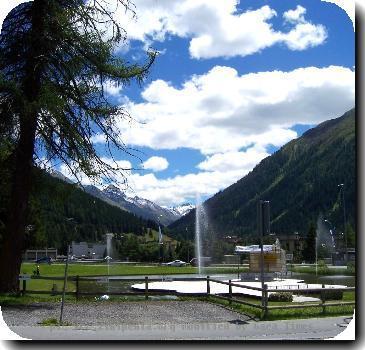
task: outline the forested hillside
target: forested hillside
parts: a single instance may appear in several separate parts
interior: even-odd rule
[[[140,235],[146,233],[146,227],[157,229],[156,224],[152,221],[144,220],[115,206],[107,204],[103,201],[88,194],[80,188],[54,177],[39,169],[34,169],[35,175],[35,182],[32,190],[30,210],[28,217],[28,227],[26,247],[55,247],[65,252],[67,244],[73,240],[80,241],[89,241],[102,240],[106,232],[121,233],[131,232]],[[0,207],[0,222],[6,210],[6,190],[2,187],[3,194]]]
[[[343,231],[343,215],[339,184],[344,183],[344,188],[347,222],[353,226],[355,221],[356,185],[356,152],[355,129],[355,112],[354,108],[341,117],[327,121],[308,131],[299,138],[288,143],[279,150],[259,163],[251,172],[236,183],[207,200],[204,205],[208,214],[214,235],[223,236],[229,234],[233,234],[241,236],[256,235],[256,204],[259,199],[269,200],[271,204],[271,231],[277,233],[292,233],[296,231],[305,235],[311,222],[315,222],[320,214],[328,218],[339,230]],[[194,235],[195,210],[169,226],[172,232],[177,235]]]

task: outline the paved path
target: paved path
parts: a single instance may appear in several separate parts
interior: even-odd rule
[[[36,323],[51,317],[59,318],[59,305],[45,303],[32,305],[27,307],[2,307],[2,315],[4,320],[12,331],[24,338],[38,340],[243,340],[301,340],[328,339],[336,336],[346,329],[349,319],[345,317],[318,318],[314,319],[277,321],[265,321],[259,322],[249,317],[218,305],[199,301],[150,301],[146,302],[124,302],[88,303],[66,304],[64,318],[73,326],[53,327],[40,326]]]
[[[35,340],[120,340],[237,340],[312,340],[329,339],[338,335],[345,330],[346,321],[344,317],[337,317],[333,318],[289,321],[252,322],[245,324],[234,324],[225,322],[213,323],[191,324],[169,324],[163,325],[159,324],[155,325],[151,324],[137,325],[124,325],[104,327],[99,326],[77,327],[20,327],[22,326],[11,327],[12,330],[23,337]]]
[[[197,323],[141,324],[122,325],[105,327],[101,326],[44,327],[36,326],[12,326],[10,329],[24,338],[36,340],[137,340],[141,341],[146,340],[226,340],[233,341],[256,340],[320,340],[331,339],[341,334],[346,328],[349,321],[346,317],[332,317],[330,318],[314,319],[287,321],[275,321],[240,323],[242,322],[232,323],[227,322]],[[354,331],[346,335],[344,339],[350,340],[354,338]]]

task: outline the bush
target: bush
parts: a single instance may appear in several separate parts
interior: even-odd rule
[[[318,272],[319,274],[323,274],[324,275],[329,274],[329,268],[323,260],[320,260],[318,263]]]
[[[321,292],[321,300],[342,300],[343,296],[343,291],[331,290],[325,290]]]
[[[355,273],[355,262],[348,262],[347,267],[347,272],[353,274]]]
[[[269,301],[273,301],[288,302],[292,302],[293,298],[293,297],[292,293],[288,292],[277,292],[275,293],[271,293],[268,298]]]

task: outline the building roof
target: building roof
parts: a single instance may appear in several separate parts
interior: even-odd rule
[[[235,254],[248,253],[252,253],[261,252],[261,249],[259,245],[251,245],[249,246],[236,246],[235,249]],[[275,250],[278,248],[274,245],[263,245],[263,251],[266,252],[270,252]]]

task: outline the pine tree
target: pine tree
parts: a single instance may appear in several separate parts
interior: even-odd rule
[[[305,246],[302,253],[303,259],[308,263],[313,263],[315,262],[316,252],[316,228],[313,222],[310,226],[308,232],[308,233],[306,237]]]
[[[17,291],[21,259],[21,253],[24,248],[24,241],[29,195],[32,184],[31,174],[35,159],[45,153],[48,159],[57,159],[65,163],[76,177],[80,171],[90,177],[109,176],[124,169],[108,164],[96,153],[91,138],[97,134],[103,134],[109,147],[128,152],[114,127],[118,117],[128,120],[129,116],[124,109],[109,103],[104,93],[104,83],[125,84],[134,79],[140,82],[147,73],[156,55],[152,53],[144,66],[130,65],[114,55],[114,48],[125,39],[125,34],[113,17],[113,12],[108,9],[114,6],[105,0],[92,1],[76,0],[35,0],[20,5],[9,13],[3,24],[0,39],[0,145],[14,162],[14,168],[11,178],[10,198],[4,224],[5,228],[2,236],[0,262],[0,292]],[[130,10],[128,0],[114,0],[116,4]]]

